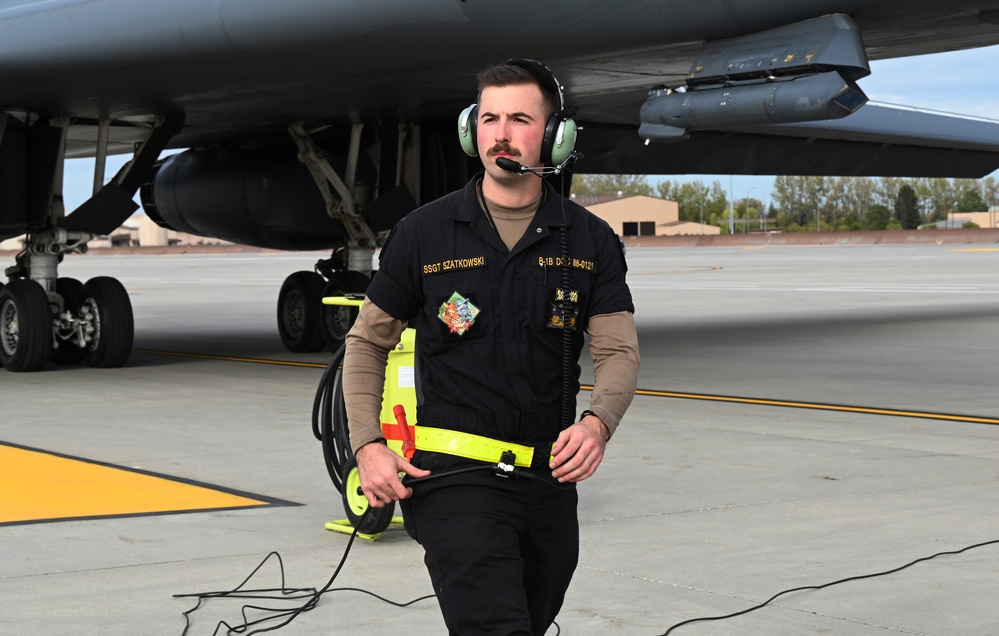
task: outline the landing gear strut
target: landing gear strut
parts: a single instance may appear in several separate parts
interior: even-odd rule
[[[358,212],[359,201],[355,186],[355,176],[360,148],[361,124],[352,127],[346,175],[342,180],[332,167],[325,152],[315,144],[309,132],[301,125],[289,126],[289,131],[299,150],[299,160],[307,166],[325,200],[328,214],[342,223],[347,234],[346,244],[335,251],[331,257],[317,263],[313,272],[303,271],[295,272],[286,279],[279,294],[277,313],[279,333],[286,348],[294,352],[317,352],[325,349],[337,351],[358,314],[356,307],[326,306],[320,301],[324,297],[363,293],[369,284],[374,249],[382,241]]]
[[[129,163],[109,182],[103,186],[103,165],[97,165],[94,195],[67,217],[62,201],[62,163],[65,158],[65,143],[69,122],[67,118],[57,118],[50,128],[61,129],[61,141],[45,157],[52,170],[52,188],[44,194],[46,216],[24,224],[27,237],[24,250],[4,272],[8,284],[0,286],[0,364],[10,372],[38,372],[50,361],[59,364],[85,363],[98,368],[120,367],[126,362],[132,350],[134,331],[132,306],[124,286],[114,278],[96,277],[84,284],[74,278],[58,278],[58,268],[66,254],[87,252],[87,242],[96,236],[113,232],[137,207],[132,198],[171,137],[183,127],[183,116],[169,115],[157,120]],[[102,131],[97,156],[105,155],[107,138]],[[102,121],[101,130],[105,132],[110,122]]]

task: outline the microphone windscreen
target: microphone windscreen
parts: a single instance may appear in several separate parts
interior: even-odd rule
[[[504,170],[517,173],[522,172],[523,168],[520,163],[506,157],[497,157],[496,162],[497,166]]]

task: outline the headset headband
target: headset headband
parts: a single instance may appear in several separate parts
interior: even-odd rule
[[[565,113],[566,109],[563,87],[548,66],[537,60],[523,58],[521,59],[509,59],[505,63],[509,65],[516,66],[525,70],[531,74],[542,86],[546,90],[553,94],[558,96],[559,108],[559,114]]]

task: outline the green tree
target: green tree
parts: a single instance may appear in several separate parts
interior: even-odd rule
[[[882,230],[886,229],[891,218],[891,211],[887,206],[880,204],[873,204],[868,209],[865,218],[864,229],[873,230]]]
[[[709,223],[712,213],[721,217],[727,206],[727,200],[719,182],[715,181],[710,187],[699,180],[683,183],[676,181],[666,180],[657,184],[657,191],[659,196],[665,199],[678,202],[680,220]]]
[[[961,212],[975,212],[988,211],[988,206],[982,198],[978,190],[966,190],[961,196],[958,201],[957,210]]]
[[[917,229],[921,222],[918,204],[918,198],[914,189],[911,185],[905,184],[900,187],[894,205],[894,218],[899,221],[903,229]]]

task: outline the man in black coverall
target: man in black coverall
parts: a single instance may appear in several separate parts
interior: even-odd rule
[[[459,119],[459,135],[468,154],[480,154],[484,169],[463,188],[412,212],[393,229],[357,321],[347,337],[343,382],[351,439],[363,492],[373,508],[401,502],[407,532],[424,547],[426,564],[450,634],[543,635],[557,616],[579,556],[576,483],[591,476],[602,461],[605,446],[635,394],[639,359],[632,303],[620,241],[605,222],[560,195],[534,174],[496,165],[502,156],[528,167],[567,164],[575,137],[575,124],[566,114],[562,89],[547,67],[533,60],[512,60],[479,73],[479,98]],[[386,359],[409,321],[416,318],[417,451],[411,463],[385,446],[379,421]],[[589,334],[596,381],[589,408],[574,422],[584,330]],[[415,478],[499,462],[504,450],[514,450],[518,475],[505,479],[488,470],[466,472],[406,487],[399,474]],[[568,419],[563,412],[563,385],[570,396]],[[567,351],[562,346],[566,328],[572,334]],[[564,382],[563,360],[571,370]]]

